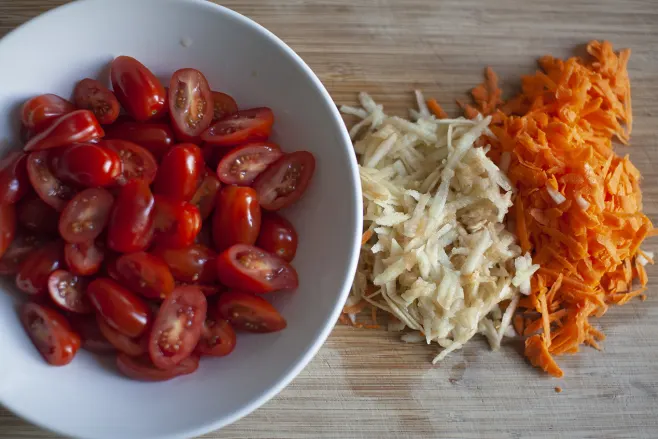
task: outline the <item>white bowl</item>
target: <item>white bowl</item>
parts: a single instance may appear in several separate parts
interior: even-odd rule
[[[108,63],[117,55],[135,56],[163,80],[180,67],[194,67],[205,73],[212,87],[232,94],[241,107],[270,106],[276,117],[274,138],[287,152],[305,148],[313,153],[318,161],[315,177],[303,199],[286,213],[298,230],[300,245],[294,263],[301,277],[297,292],[274,295],[271,300],[289,322],[286,331],[268,335],[239,335],[236,351],[227,358],[204,359],[196,374],[161,383],[141,383],[121,377],[112,366],[113,361],[99,361],[97,356],[81,351],[70,365],[58,368],[46,365],[20,326],[15,307],[23,298],[7,282],[0,295],[0,402],[13,412],[38,425],[68,436],[115,439],[175,438],[197,436],[226,425],[250,413],[282,390],[308,363],[330,333],[348,293],[357,261],[361,227],[361,199],[356,162],[347,133],[331,97],[307,65],[287,46],[263,27],[232,11],[201,0],[91,0],[72,3],[46,13],[7,35],[0,43],[0,136],[17,146],[18,106],[31,96],[52,92],[69,98],[75,82],[84,77],[107,78]]]

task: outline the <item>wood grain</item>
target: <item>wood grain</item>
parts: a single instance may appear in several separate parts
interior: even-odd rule
[[[520,340],[509,340],[500,352],[489,352],[483,340],[476,340],[435,368],[428,363],[435,353],[435,347],[401,344],[392,334],[338,327],[315,359],[288,388],[258,411],[222,431],[209,434],[207,438],[349,438],[655,438],[658,434],[658,300],[652,287],[647,302],[636,302],[610,311],[597,322],[607,335],[603,354],[590,349],[560,360],[567,376],[562,380],[550,379],[528,366],[520,355]],[[554,0],[549,2],[532,0],[323,0],[226,0],[223,4],[251,17],[277,34],[302,56],[322,80],[338,103],[354,103],[357,91],[366,90],[393,112],[403,114],[412,102],[411,91],[416,87],[437,98],[449,109],[456,110],[452,102],[480,80],[483,67],[491,64],[503,79],[507,91],[514,90],[520,74],[534,71],[537,56],[547,53],[567,57],[590,39],[609,39],[618,47],[632,47],[633,53],[630,64],[636,124],[629,153],[644,175],[645,211],[658,222],[658,6],[654,0]],[[0,0],[0,35],[44,11],[66,2],[54,0]],[[0,438],[49,438],[54,437],[0,409]],[[651,269],[653,286],[658,280],[658,270]],[[565,390],[558,395],[553,389],[558,385]],[[658,251],[655,242],[647,247]]]

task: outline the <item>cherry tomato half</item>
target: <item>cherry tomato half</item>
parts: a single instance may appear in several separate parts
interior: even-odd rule
[[[220,192],[217,198],[217,206],[213,218],[213,237],[216,250],[222,251],[235,244],[254,244],[258,236],[261,222],[261,211],[256,192],[251,187],[225,186]]]
[[[85,243],[95,240],[101,233],[108,223],[114,202],[114,198],[107,190],[100,188],[88,188],[74,196],[64,209],[59,219],[59,228],[60,234],[64,240],[70,243]],[[126,224],[125,228],[130,228]]]
[[[59,214],[55,209],[46,203],[34,193],[31,193],[16,204],[16,212],[18,223],[26,229],[37,234],[44,235],[53,235],[58,232],[57,221],[54,219],[58,218]]]
[[[64,248],[64,254],[66,263],[72,273],[81,276],[88,276],[98,273],[104,260],[105,252],[104,248],[92,241],[84,243],[67,243]]]
[[[203,156],[200,148],[192,144],[180,144],[169,150],[162,160],[154,182],[154,193],[166,196],[173,200],[184,201],[188,201],[192,198],[205,171]]]
[[[148,356],[132,357],[125,354],[119,354],[117,358],[117,367],[124,375],[132,379],[144,381],[164,381],[172,379],[176,377],[193,373],[198,369],[199,362],[199,358],[195,356],[190,356],[184,359],[172,368],[167,370],[159,369],[154,366]]]
[[[296,270],[283,259],[250,245],[239,244],[231,247],[219,255],[217,259],[217,274],[221,283],[231,288],[257,294],[266,293],[278,290],[286,290],[298,288],[298,276]]]
[[[176,71],[172,76],[169,87],[169,112],[174,130],[179,141],[195,141],[210,124],[214,115],[213,98],[207,80],[202,73],[194,69],[187,68]]]
[[[174,279],[168,266],[160,257],[143,252],[138,252],[121,256],[116,263],[116,268],[119,282],[124,285],[132,291],[136,292],[147,298],[156,299],[164,299],[171,293],[174,288]]]
[[[188,247],[182,248],[170,248],[159,246],[156,247],[150,252],[160,257],[167,263],[175,280],[181,282],[191,283],[210,284],[215,282],[217,278],[216,273],[216,260],[217,254],[211,249],[199,244],[195,244]]]
[[[48,128],[31,138],[26,144],[24,148],[25,151],[33,151],[42,150],[64,146],[74,143],[81,143],[86,142],[103,137],[104,132],[95,117],[93,113],[87,110],[77,110],[59,117]]]
[[[27,170],[30,181],[35,191],[42,200],[58,211],[62,211],[68,202],[75,193],[74,189],[54,176],[49,167],[50,159],[50,151],[38,151],[29,154],[27,161]]]
[[[134,58],[126,56],[119,56],[112,61],[110,74],[113,90],[118,100],[129,115],[137,121],[143,122],[155,116],[165,108],[165,90],[163,86],[151,71]]]
[[[196,353],[207,356],[225,356],[229,354],[234,350],[236,343],[236,337],[235,332],[229,322],[220,316],[217,309],[213,307],[209,309],[202,329],[200,339],[195,349]]]
[[[16,234],[16,212],[14,206],[10,204],[0,204],[0,257],[2,257],[9,248]]]
[[[102,145],[114,151],[119,155],[122,165],[122,171],[116,180],[119,185],[124,185],[130,181],[135,180],[142,180],[150,185],[155,178],[157,170],[157,163],[153,155],[146,149],[134,143],[122,140],[107,140],[102,142]]]
[[[147,353],[147,345],[146,338],[142,337],[135,339],[129,337],[121,333],[110,326],[99,316],[97,316],[97,325],[104,338],[118,351],[130,356],[139,356]]]
[[[16,285],[22,291],[30,295],[36,295],[44,293],[48,290],[48,280],[51,273],[60,268],[63,264],[63,245],[61,241],[56,241],[47,244],[34,250],[29,254],[21,265],[16,277]]]
[[[273,113],[270,108],[263,107],[246,110],[242,110],[234,114],[228,116],[214,123],[205,131],[201,135],[201,139],[209,144],[221,146],[231,146],[249,142],[262,141],[266,140],[270,135],[274,119]]]
[[[106,187],[115,184],[117,179],[122,171],[122,161],[118,153],[111,149],[103,147],[101,144],[85,143],[70,146],[66,148],[59,154],[55,156],[53,169],[57,178],[85,187]]]
[[[206,171],[206,173],[195,193],[190,201],[191,204],[195,205],[198,209],[202,219],[203,220],[207,219],[215,208],[217,194],[221,186],[219,181],[214,173]]]
[[[266,333],[279,331],[286,328],[287,322],[273,306],[263,298],[248,293],[236,291],[225,292],[221,295],[217,304],[217,308],[220,316],[228,320],[235,329],[251,332],[260,333]]]
[[[21,199],[30,189],[30,184],[27,172],[27,155],[20,151],[11,151],[0,160],[0,203],[15,203]]]
[[[228,184],[247,186],[251,185],[257,176],[266,169],[284,155],[275,143],[256,142],[234,148],[222,158],[217,168],[217,174],[221,182]]]
[[[80,314],[90,314],[93,310],[86,295],[86,287],[88,282],[85,278],[79,277],[65,270],[56,270],[49,275],[48,282],[48,291],[53,302],[61,308],[67,311]]]
[[[116,282],[110,279],[104,278],[97,278],[88,285],[87,292],[88,297],[93,307],[111,327],[130,337],[138,337],[144,332],[148,325],[150,320],[150,312],[146,303],[137,296],[124,288]]]
[[[298,242],[297,234],[292,224],[286,219],[280,215],[274,212],[265,212],[262,217],[260,233],[255,244],[260,248],[281,258],[288,262],[292,261],[296,253]]]
[[[306,190],[315,171],[315,160],[313,155],[306,151],[298,151],[285,155],[258,176],[252,186],[258,193],[261,206],[266,210],[275,211],[290,206],[300,198]]]
[[[106,128],[106,134],[105,139],[117,139],[131,142],[140,146],[151,152],[156,159],[160,160],[165,154],[174,144],[174,135],[169,125],[160,123],[141,123],[130,121],[125,121],[120,123],[116,123]]]
[[[186,247],[194,243],[195,239],[201,228],[202,222],[199,211],[193,204],[183,201],[174,201],[162,196],[155,195],[154,224],[155,235],[154,240],[157,244],[167,247],[178,248]]]
[[[213,106],[214,110],[213,115],[212,122],[215,122],[227,116],[237,113],[238,109],[236,102],[230,95],[220,92],[212,91]]]
[[[117,198],[110,216],[108,231],[108,247],[116,252],[129,253],[144,250],[149,246],[153,236],[154,206],[154,198],[147,183],[141,180],[132,180],[122,187]]]
[[[0,275],[15,275],[19,270],[24,260],[34,251],[43,245],[42,239],[34,235],[22,233],[18,231],[15,236],[10,245],[0,260]]]
[[[114,122],[119,115],[120,107],[118,100],[110,90],[97,80],[86,78],[78,82],[74,90],[74,101],[77,108],[89,110],[93,112],[100,124],[110,124]]]
[[[39,133],[49,126],[55,120],[64,115],[75,111],[75,106],[70,102],[54,94],[45,94],[37,96],[26,101],[22,107],[21,112],[21,121],[23,126],[34,133]]]
[[[48,307],[34,303],[29,302],[23,305],[21,312],[21,321],[25,329],[36,348],[47,362],[52,365],[59,366],[65,365],[71,362],[78,350],[81,344],[80,336],[74,332],[65,318],[54,310]]]
[[[171,294],[163,303],[154,322],[149,341],[149,355],[155,366],[162,369],[170,369],[190,355],[198,343],[206,316],[207,308],[206,299],[200,289],[194,286],[176,287]]]

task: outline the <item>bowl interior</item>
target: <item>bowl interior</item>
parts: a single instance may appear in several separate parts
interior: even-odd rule
[[[276,294],[270,298],[288,321],[288,328],[281,333],[256,336],[240,334],[236,351],[230,357],[204,360],[197,374],[164,383],[140,383],[121,377],[113,368],[112,359],[103,360],[82,351],[68,367],[49,367],[40,357],[21,328],[15,309],[21,298],[9,282],[2,285],[0,296],[0,402],[18,414],[43,426],[71,436],[106,438],[159,438],[193,436],[226,425],[254,409],[281,390],[311,358],[331,330],[350,284],[357,257],[361,210],[356,167],[345,130],[334,105],[318,80],[293,52],[265,30],[241,16],[212,4],[195,0],[90,0],[66,5],[30,22],[0,41],[0,90],[0,139],[2,151],[17,146],[18,110],[27,97],[50,92],[69,98],[76,81],[85,77],[101,78],[107,83],[108,64],[116,55],[133,55],[154,71],[156,75],[167,81],[173,71],[185,67],[195,67],[205,73],[212,87],[233,95],[241,107],[268,106],[274,110],[276,119],[273,139],[287,151],[306,149],[314,153],[318,162],[314,180],[302,201],[284,213],[297,227],[300,244],[294,263],[301,277],[297,292]]]

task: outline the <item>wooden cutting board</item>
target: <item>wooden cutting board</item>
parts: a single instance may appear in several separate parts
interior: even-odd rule
[[[315,359],[286,390],[253,414],[227,428],[205,437],[288,438],[549,438],[658,438],[658,296],[658,270],[650,269],[652,287],[645,302],[637,301],[611,311],[597,322],[608,337],[602,353],[589,349],[560,361],[566,377],[552,380],[523,361],[521,340],[508,340],[500,352],[490,352],[483,340],[478,339],[434,368],[428,361],[437,353],[434,346],[401,344],[396,336],[379,331],[338,326]],[[630,47],[633,51],[630,64],[635,120],[631,147],[626,149],[642,172],[646,213],[658,222],[658,3],[654,0],[495,0],[226,0],[223,4],[251,17],[278,35],[301,55],[322,80],[338,104],[354,104],[358,90],[368,91],[390,111],[403,115],[412,103],[412,90],[416,88],[438,98],[447,109],[457,111],[452,102],[481,80],[482,68],[490,64],[503,79],[507,92],[517,87],[519,75],[534,71],[536,57],[548,53],[566,58],[590,39],[609,39],[619,48]],[[0,35],[31,18],[66,1],[58,0],[0,0]],[[54,437],[0,409],[0,439]],[[646,246],[649,250],[658,250],[658,240]]]

